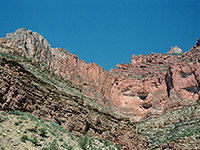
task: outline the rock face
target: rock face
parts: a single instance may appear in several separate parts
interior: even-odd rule
[[[175,46],[176,47],[171,47],[169,52],[166,53],[168,54],[182,54],[183,53],[181,49],[179,47]]]
[[[37,33],[30,30],[26,31],[27,30],[23,29],[19,29],[13,33],[7,34],[5,38],[0,39],[0,44],[3,48],[2,47],[1,51],[11,51],[12,53],[16,53],[28,59],[33,59],[31,60],[36,61],[54,71],[58,74],[71,81],[82,86],[82,90],[86,95],[91,96],[92,99],[101,99],[105,101],[109,99],[109,89],[113,80],[109,73],[102,68],[98,65],[94,63],[87,64],[82,60],[77,59],[76,55],[70,53],[64,49],[58,48],[52,48],[48,43],[42,36]]]
[[[131,64],[118,64],[116,69],[111,69],[109,73],[95,63],[86,64],[83,60],[79,60],[76,55],[71,54],[64,49],[58,48],[52,48],[42,36],[29,30],[19,29],[13,33],[7,34],[5,38],[0,38],[0,51],[20,55],[27,59],[32,59],[33,62],[37,62],[42,65],[44,65],[62,77],[75,83],[81,87],[84,95],[88,96],[99,104],[105,107],[110,104],[111,109],[118,113],[127,115],[135,121],[151,116],[158,115],[169,109],[175,108],[194,103],[199,99],[200,67],[200,63],[199,54],[200,48],[199,39],[196,45],[190,51],[183,54],[181,49],[176,46],[170,50],[167,54],[159,54],[153,53],[149,55],[132,56]]]
[[[21,65],[17,61],[9,60],[4,58],[0,58],[0,104],[1,110],[19,110],[25,112],[29,112],[35,115],[44,120],[49,121],[55,121],[60,125],[66,130],[77,136],[81,136],[87,134],[95,138],[99,137],[100,138],[111,141],[116,144],[120,144],[124,149],[134,150],[132,149],[146,149],[147,143],[141,136],[136,134],[135,129],[136,128],[134,123],[130,122],[128,118],[122,118],[118,116],[115,116],[100,107],[89,102],[84,101],[84,99],[78,97],[67,93],[58,89],[59,85],[54,86],[51,84],[47,83],[40,79],[32,73],[28,71]],[[36,64],[28,64],[28,66],[34,67]],[[37,69],[40,67],[36,65]],[[53,75],[52,78],[56,78]]]
[[[149,149],[171,149],[176,150],[185,149],[192,150],[199,149],[200,144],[199,139],[199,134],[200,136],[199,130],[200,128],[199,123],[200,115],[199,111],[200,107],[200,103],[197,104],[192,106],[187,106],[181,109],[174,111],[170,111],[162,115],[157,118],[150,119],[142,123],[138,123],[137,126],[137,131],[147,138],[149,142]]]
[[[55,121],[66,130],[77,136],[87,134],[95,138],[101,138],[122,146],[122,149],[134,150],[135,149],[164,149],[168,148],[181,149],[188,147],[188,149],[199,149],[199,139],[200,135],[199,128],[199,111],[200,69],[200,38],[192,49],[182,54],[180,50],[176,47],[169,53],[165,54],[156,54],[133,56],[130,64],[117,64],[117,69],[111,69],[109,73],[95,63],[86,64],[83,60],[79,60],[76,55],[71,54],[64,49],[58,48],[52,48],[42,36],[29,30],[19,29],[13,33],[7,34],[5,38],[0,38],[0,110],[6,111],[11,110],[18,110],[31,113],[42,119],[49,121]]]
[[[120,107],[122,112],[124,109],[122,108],[128,108],[126,113],[132,115],[134,114],[139,117],[133,117],[135,121],[141,118],[138,116],[152,116],[161,114],[168,109],[180,107],[192,103],[199,99],[199,69],[200,65],[198,60],[199,52],[196,50],[200,48],[198,47],[194,48],[182,55],[160,54],[153,53],[147,56],[146,55],[132,56],[131,64],[118,64],[116,69],[112,69],[110,72],[115,79],[111,91],[112,103]]]

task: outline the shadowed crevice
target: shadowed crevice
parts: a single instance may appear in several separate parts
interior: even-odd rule
[[[165,80],[167,88],[167,93],[169,98],[170,96],[170,91],[173,87],[173,81],[172,76],[173,74],[171,70],[171,66],[170,68],[169,66],[168,71],[165,76]]]

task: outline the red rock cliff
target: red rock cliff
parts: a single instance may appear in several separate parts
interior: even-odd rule
[[[53,70],[58,74],[71,81],[82,86],[82,92],[88,96],[95,100],[101,99],[104,103],[111,102],[113,110],[122,114],[130,115],[136,121],[140,119],[144,116],[146,117],[163,113],[168,109],[179,107],[193,103],[199,99],[200,67],[200,61],[199,56],[200,48],[199,39],[195,46],[189,51],[183,54],[179,53],[173,53],[172,48],[168,54],[158,54],[154,53],[147,55],[132,56],[131,64],[118,64],[116,69],[112,69],[108,72],[98,65],[94,63],[87,64],[82,60],[78,59],[76,55],[71,54],[64,49],[58,48],[52,48],[42,36],[29,30],[19,29],[13,33],[7,34],[5,38],[0,38],[0,51],[9,51],[17,53],[26,58],[29,58],[42,64]],[[180,52],[182,51],[178,48],[174,47]]]
[[[0,51],[6,51],[8,50],[17,53],[26,58],[29,58],[42,64],[46,66],[50,69],[55,71],[58,74],[69,80],[73,81],[73,82],[82,86],[82,92],[89,96],[93,99],[101,99],[105,101],[111,98],[109,96],[109,91],[113,79],[108,72],[98,65],[94,63],[87,64],[82,60],[78,59],[76,55],[70,53],[64,49],[60,48],[52,48],[48,43],[42,36],[35,32],[29,31],[31,30],[25,31],[27,30],[23,29],[19,29],[13,33],[7,34],[5,38],[0,39],[0,43],[3,47]]]

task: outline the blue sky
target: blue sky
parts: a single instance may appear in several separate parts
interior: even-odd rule
[[[37,32],[45,37],[52,47],[60,47],[65,49],[74,54],[78,55],[78,58],[82,59],[88,63],[95,62],[107,70],[111,68],[115,68],[117,63],[130,63],[132,54],[150,54],[151,52],[162,53],[166,53],[170,47],[177,45],[184,51],[188,51],[196,43],[196,39],[200,37],[200,0],[55,0],[12,0],[8,1],[4,0],[0,0],[0,37],[5,37],[6,33],[14,32],[17,29],[23,27],[27,30],[30,29]]]

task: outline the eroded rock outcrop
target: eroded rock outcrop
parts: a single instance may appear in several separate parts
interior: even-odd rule
[[[109,73],[102,68],[98,65],[94,63],[87,64],[82,60],[78,59],[76,55],[70,53],[64,49],[60,48],[52,48],[46,40],[42,36],[37,33],[30,30],[26,31],[26,30],[22,28],[12,33],[7,34],[5,38],[1,38],[0,43],[1,47],[0,51],[6,51],[19,54],[21,56],[28,59],[32,59],[32,61],[36,61],[54,71],[58,74],[71,81],[82,86],[82,92],[89,96],[93,99],[101,99],[106,102],[109,98],[109,89],[113,80]]]
[[[141,136],[136,134],[135,129],[136,128],[134,123],[130,122],[128,118],[122,118],[119,116],[113,115],[107,111],[98,106],[86,101],[74,95],[69,94],[62,91],[58,90],[58,88],[42,80],[37,77],[32,73],[28,71],[21,65],[17,62],[13,60],[9,60],[4,58],[0,58],[0,109],[5,111],[10,110],[17,110],[25,112],[29,112],[37,116],[41,119],[48,121],[54,121],[61,125],[64,129],[68,131],[77,136],[81,136],[87,134],[95,138],[100,138],[111,141],[116,144],[120,144],[123,149],[127,149],[131,150],[136,149],[146,149],[148,144]]]
[[[200,72],[199,68],[200,61],[199,57],[200,51],[200,47],[199,40],[191,50],[183,54],[181,49],[177,47],[171,48],[167,54],[159,54],[153,53],[149,55],[141,55],[137,56],[133,55],[130,64],[118,64],[116,69],[112,69],[108,72],[98,65],[94,63],[87,64],[82,60],[78,59],[76,55],[70,53],[64,49],[60,48],[52,48],[42,36],[29,30],[19,29],[13,33],[7,34],[5,38],[0,38],[0,51],[19,55],[26,59],[30,59],[34,62],[38,62],[39,64],[44,65],[66,79],[80,85],[83,94],[89,96],[99,104],[105,107],[110,104],[111,109],[118,113],[127,115],[135,121],[139,121],[143,117],[147,117],[161,114],[169,109],[175,108],[194,103],[199,99],[199,94]]]
[[[177,47],[171,49],[169,53],[165,54],[159,54],[153,53],[147,56],[147,55],[132,56],[131,64],[118,64],[116,69],[111,69],[110,73],[112,74],[115,79],[113,85],[111,89],[111,93],[112,103],[118,106],[118,111],[129,114],[132,116],[137,115],[132,119],[136,121],[143,116],[153,116],[161,114],[167,110],[172,108],[176,108],[193,103],[194,104],[199,98],[199,62],[198,41],[196,47],[187,52],[182,55],[182,51]]]
[[[182,54],[183,52],[179,47],[175,46],[174,47],[170,47],[170,51],[166,53],[169,54]]]

